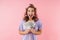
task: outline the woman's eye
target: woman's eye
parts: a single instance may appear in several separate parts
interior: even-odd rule
[[[27,11],[30,12],[30,10]]]
[[[28,10],[28,12],[34,12],[34,10]]]
[[[31,11],[34,12],[34,10]]]

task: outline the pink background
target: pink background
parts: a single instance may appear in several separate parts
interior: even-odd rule
[[[41,20],[43,25],[42,30],[42,34],[37,36],[39,40],[60,40],[60,0],[0,0],[0,40],[21,40],[21,34],[20,36],[18,32],[19,24],[20,22],[23,17],[24,13],[25,13],[25,9],[30,3],[34,4],[37,9],[37,12],[38,16]]]

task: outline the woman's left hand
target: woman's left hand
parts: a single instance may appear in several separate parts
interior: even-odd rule
[[[36,30],[32,28],[30,31],[34,34],[38,35],[41,34],[41,30],[37,31]]]
[[[32,28],[31,31],[34,35],[35,34],[36,30]]]

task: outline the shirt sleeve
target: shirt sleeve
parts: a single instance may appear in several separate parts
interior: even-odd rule
[[[19,30],[23,31],[23,21],[20,21],[19,28]]]
[[[42,23],[39,19],[37,23],[38,25],[38,30],[41,30],[42,28]]]

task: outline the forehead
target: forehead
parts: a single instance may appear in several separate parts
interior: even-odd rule
[[[28,10],[34,10],[34,8],[28,8]]]

